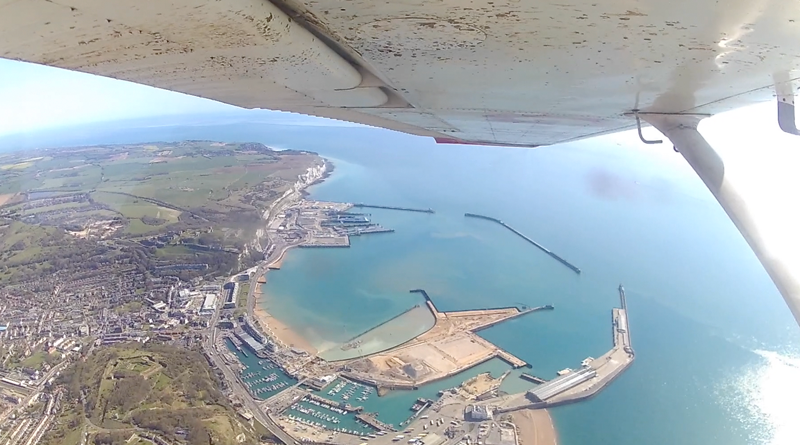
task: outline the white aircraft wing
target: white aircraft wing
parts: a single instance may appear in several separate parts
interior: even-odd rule
[[[441,142],[534,147],[559,143],[637,127],[636,116],[660,129],[688,159],[742,231],[800,321],[800,271],[791,270],[760,241],[759,228],[749,219],[747,208],[724,176],[724,165],[695,129],[698,121],[708,115],[779,97],[781,128],[795,134],[793,96],[800,77],[800,3],[793,1],[755,0],[93,0],[0,0],[0,56],[127,80],[249,108],[268,108],[357,122],[435,138]]]

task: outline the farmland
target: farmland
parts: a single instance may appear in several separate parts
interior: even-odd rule
[[[0,283],[24,281],[42,273],[54,272],[69,266],[58,259],[79,257],[83,261],[97,260],[91,252],[99,249],[107,260],[134,251],[146,269],[155,270],[167,262],[185,264],[208,264],[207,273],[223,273],[258,255],[246,247],[260,226],[263,211],[309,169],[323,162],[315,153],[288,151],[277,152],[259,143],[223,143],[207,141],[80,147],[14,152],[3,156],[0,168],[0,266]]]

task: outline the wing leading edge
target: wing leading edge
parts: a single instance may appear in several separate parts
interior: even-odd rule
[[[800,292],[796,273],[762,247],[756,225],[748,223],[747,208],[710,176],[706,165],[692,158],[693,149],[708,154],[698,141],[675,132],[674,119],[695,119],[774,98],[776,89],[785,97],[798,89],[800,49],[800,3],[759,0],[672,0],[447,0],[440,2],[345,0],[216,0],[115,0],[0,0],[0,56],[127,80],[249,108],[269,108],[349,121],[435,138],[441,142],[532,147],[559,143],[634,128],[633,109],[671,138],[679,140],[682,151],[743,232],[800,321]]]

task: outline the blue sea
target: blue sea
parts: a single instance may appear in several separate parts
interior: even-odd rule
[[[632,444],[796,444],[800,432],[795,416],[800,408],[800,332],[775,287],[736,229],[679,155],[666,147],[644,147],[627,134],[532,150],[438,145],[429,140],[371,128],[351,127],[308,127],[231,120],[190,125],[176,122],[159,126],[97,128],[11,142],[24,146],[206,139],[262,142],[275,147],[314,150],[331,160],[336,168],[331,178],[309,190],[314,199],[436,209],[434,215],[371,209],[372,219],[397,231],[353,238],[351,249],[297,249],[290,252],[279,271],[271,272],[265,290],[268,310],[320,346],[347,340],[419,303],[419,297],[407,290],[424,288],[442,311],[493,306],[554,304],[556,309],[524,316],[482,332],[482,336],[532,364],[534,374],[551,378],[558,369],[577,366],[583,358],[602,354],[611,347],[610,311],[618,302],[617,286],[622,282],[627,290],[631,334],[637,360],[621,377],[592,400],[552,410],[561,445]],[[499,376],[509,365],[495,359],[457,377],[414,392],[398,392],[364,402],[368,411],[380,410],[382,420],[395,423],[406,419],[413,401],[487,370]],[[582,269],[579,276],[496,223],[464,218],[465,211],[498,217]],[[512,373],[502,388],[510,392],[525,389],[527,384]]]

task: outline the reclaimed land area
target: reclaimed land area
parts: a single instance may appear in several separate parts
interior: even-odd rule
[[[187,279],[199,276],[221,276],[253,265],[264,258],[257,235],[263,226],[263,212],[295,185],[299,176],[324,164],[317,154],[294,151],[275,151],[259,143],[224,143],[205,141],[172,142],[49,149],[4,153],[0,160],[0,285],[21,284],[58,272],[66,276],[88,269],[115,273],[115,269],[132,268],[156,277],[169,275]]]
[[[426,294],[426,303],[436,320],[434,326],[428,331],[410,341],[384,352],[349,362],[347,365],[350,370],[349,377],[387,389],[415,389],[424,384],[429,383],[457,374],[493,358],[500,358],[517,368],[527,366],[526,362],[477,335],[476,332],[499,323],[542,309],[552,309],[552,306],[519,309],[514,307],[445,312],[438,311]]]

